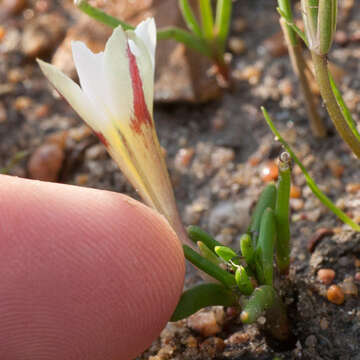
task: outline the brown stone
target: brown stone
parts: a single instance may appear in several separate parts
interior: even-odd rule
[[[344,294],[342,290],[339,286],[335,285],[331,285],[327,291],[327,299],[331,302],[335,304],[340,305],[344,302]]]

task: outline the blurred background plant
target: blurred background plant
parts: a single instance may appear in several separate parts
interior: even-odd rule
[[[339,134],[358,158],[360,157],[360,135],[357,129],[354,121],[329,70],[328,63],[328,55],[333,42],[336,28],[338,3],[337,0],[301,0],[301,8],[305,32],[298,28],[294,22],[292,15],[290,2],[286,0],[278,1],[279,6],[278,10],[282,17],[282,24],[287,40],[295,71],[299,75],[304,93],[306,93],[306,87],[301,79],[304,75],[305,68],[302,64],[301,55],[296,52],[297,41],[296,34],[302,39],[308,49],[311,53],[314,70],[315,78],[318,84],[323,101],[327,109],[329,115]],[[315,124],[314,112],[309,109],[313,108],[308,103],[309,117],[311,123]],[[314,125],[311,127],[315,129]]]
[[[189,47],[208,57],[214,62],[219,81],[223,86],[230,86],[230,79],[229,65],[225,59],[225,54],[227,39],[230,27],[232,7],[232,0],[217,0],[215,16],[211,0],[198,0],[198,11],[201,21],[199,22],[188,0],[179,0],[178,4],[180,8],[185,22],[189,31],[184,30],[177,27],[168,27],[157,30],[157,36],[159,40],[171,39],[184,44]],[[75,0],[74,2],[80,10],[96,20],[114,28],[120,25],[126,30],[135,28],[134,27],[92,6],[85,0]]]

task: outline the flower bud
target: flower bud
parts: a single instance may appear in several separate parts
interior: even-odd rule
[[[315,52],[319,55],[325,55],[330,51],[334,36],[336,27],[337,5],[337,0],[301,0],[302,11],[306,35],[310,50]]]

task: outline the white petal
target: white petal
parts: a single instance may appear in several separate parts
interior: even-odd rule
[[[95,54],[90,51],[83,42],[73,41],[72,44],[72,51],[76,69],[79,76],[80,84],[84,92],[93,102],[98,109],[104,113],[108,113],[113,110],[110,108],[108,92],[104,70],[104,53],[102,52]]]
[[[132,84],[129,67],[128,48],[128,43],[126,35],[120,25],[113,32],[106,45],[104,55],[104,71],[108,88],[109,100],[111,103],[111,107],[114,111],[115,120],[128,122],[133,114],[133,95]]]
[[[145,45],[141,38],[137,37],[134,31],[126,31],[129,38],[129,45],[131,51],[135,57],[140,76],[142,82],[142,86],[145,100],[149,113],[152,115],[153,105],[154,83],[154,72],[149,54]]]
[[[155,68],[155,56],[156,40],[157,36],[156,29],[156,25],[154,19],[155,18],[149,18],[144,21],[143,21],[136,27],[135,32],[138,37],[141,38],[145,45],[149,53],[151,60],[153,68],[154,70]]]
[[[101,129],[102,115],[93,105],[89,98],[85,95],[78,85],[54,66],[38,59],[37,61],[44,74],[59,92],[68,102],[78,114],[82,118],[96,131],[102,131]]]

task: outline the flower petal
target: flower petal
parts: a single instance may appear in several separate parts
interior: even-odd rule
[[[37,61],[42,71],[52,84],[58,91],[69,103],[82,119],[83,118],[96,132],[101,131],[99,124],[104,117],[96,108],[89,99],[83,92],[78,85],[54,66],[38,59]]]
[[[150,115],[152,115],[153,107],[154,81],[154,72],[151,64],[151,60],[149,54],[145,45],[143,41],[137,36],[135,32],[131,31],[126,31],[129,39],[129,45],[131,54],[129,54],[130,60],[130,71],[132,78],[132,83],[134,94],[135,107],[137,102],[138,103],[143,100],[139,97],[143,97],[145,101],[147,109]],[[141,87],[137,91],[142,90],[142,94],[136,93],[134,89],[135,83],[133,82],[141,80]],[[135,72],[139,73],[139,79],[136,79]],[[135,59],[131,59],[133,55]],[[136,108],[135,113],[136,115]]]
[[[73,41],[71,44],[73,57],[75,65],[79,78],[81,87],[84,92],[99,110],[104,113],[111,112],[108,99],[109,99],[106,81],[104,72],[103,60],[104,56],[103,52],[95,54],[91,52],[83,42],[77,41]]]
[[[136,27],[135,32],[138,37],[142,40],[146,47],[149,53],[151,60],[153,68],[154,70],[155,68],[155,52],[157,35],[156,30],[156,25],[154,19],[155,18],[149,18],[144,21],[143,21]]]
[[[129,123],[133,113],[133,104],[134,98],[133,93],[132,82],[129,70],[129,60],[127,52],[128,48],[128,43],[126,35],[120,25],[113,32],[106,44],[104,55],[104,75],[107,82],[109,98],[108,101],[111,102],[111,107],[113,110],[113,121],[123,123]]]

